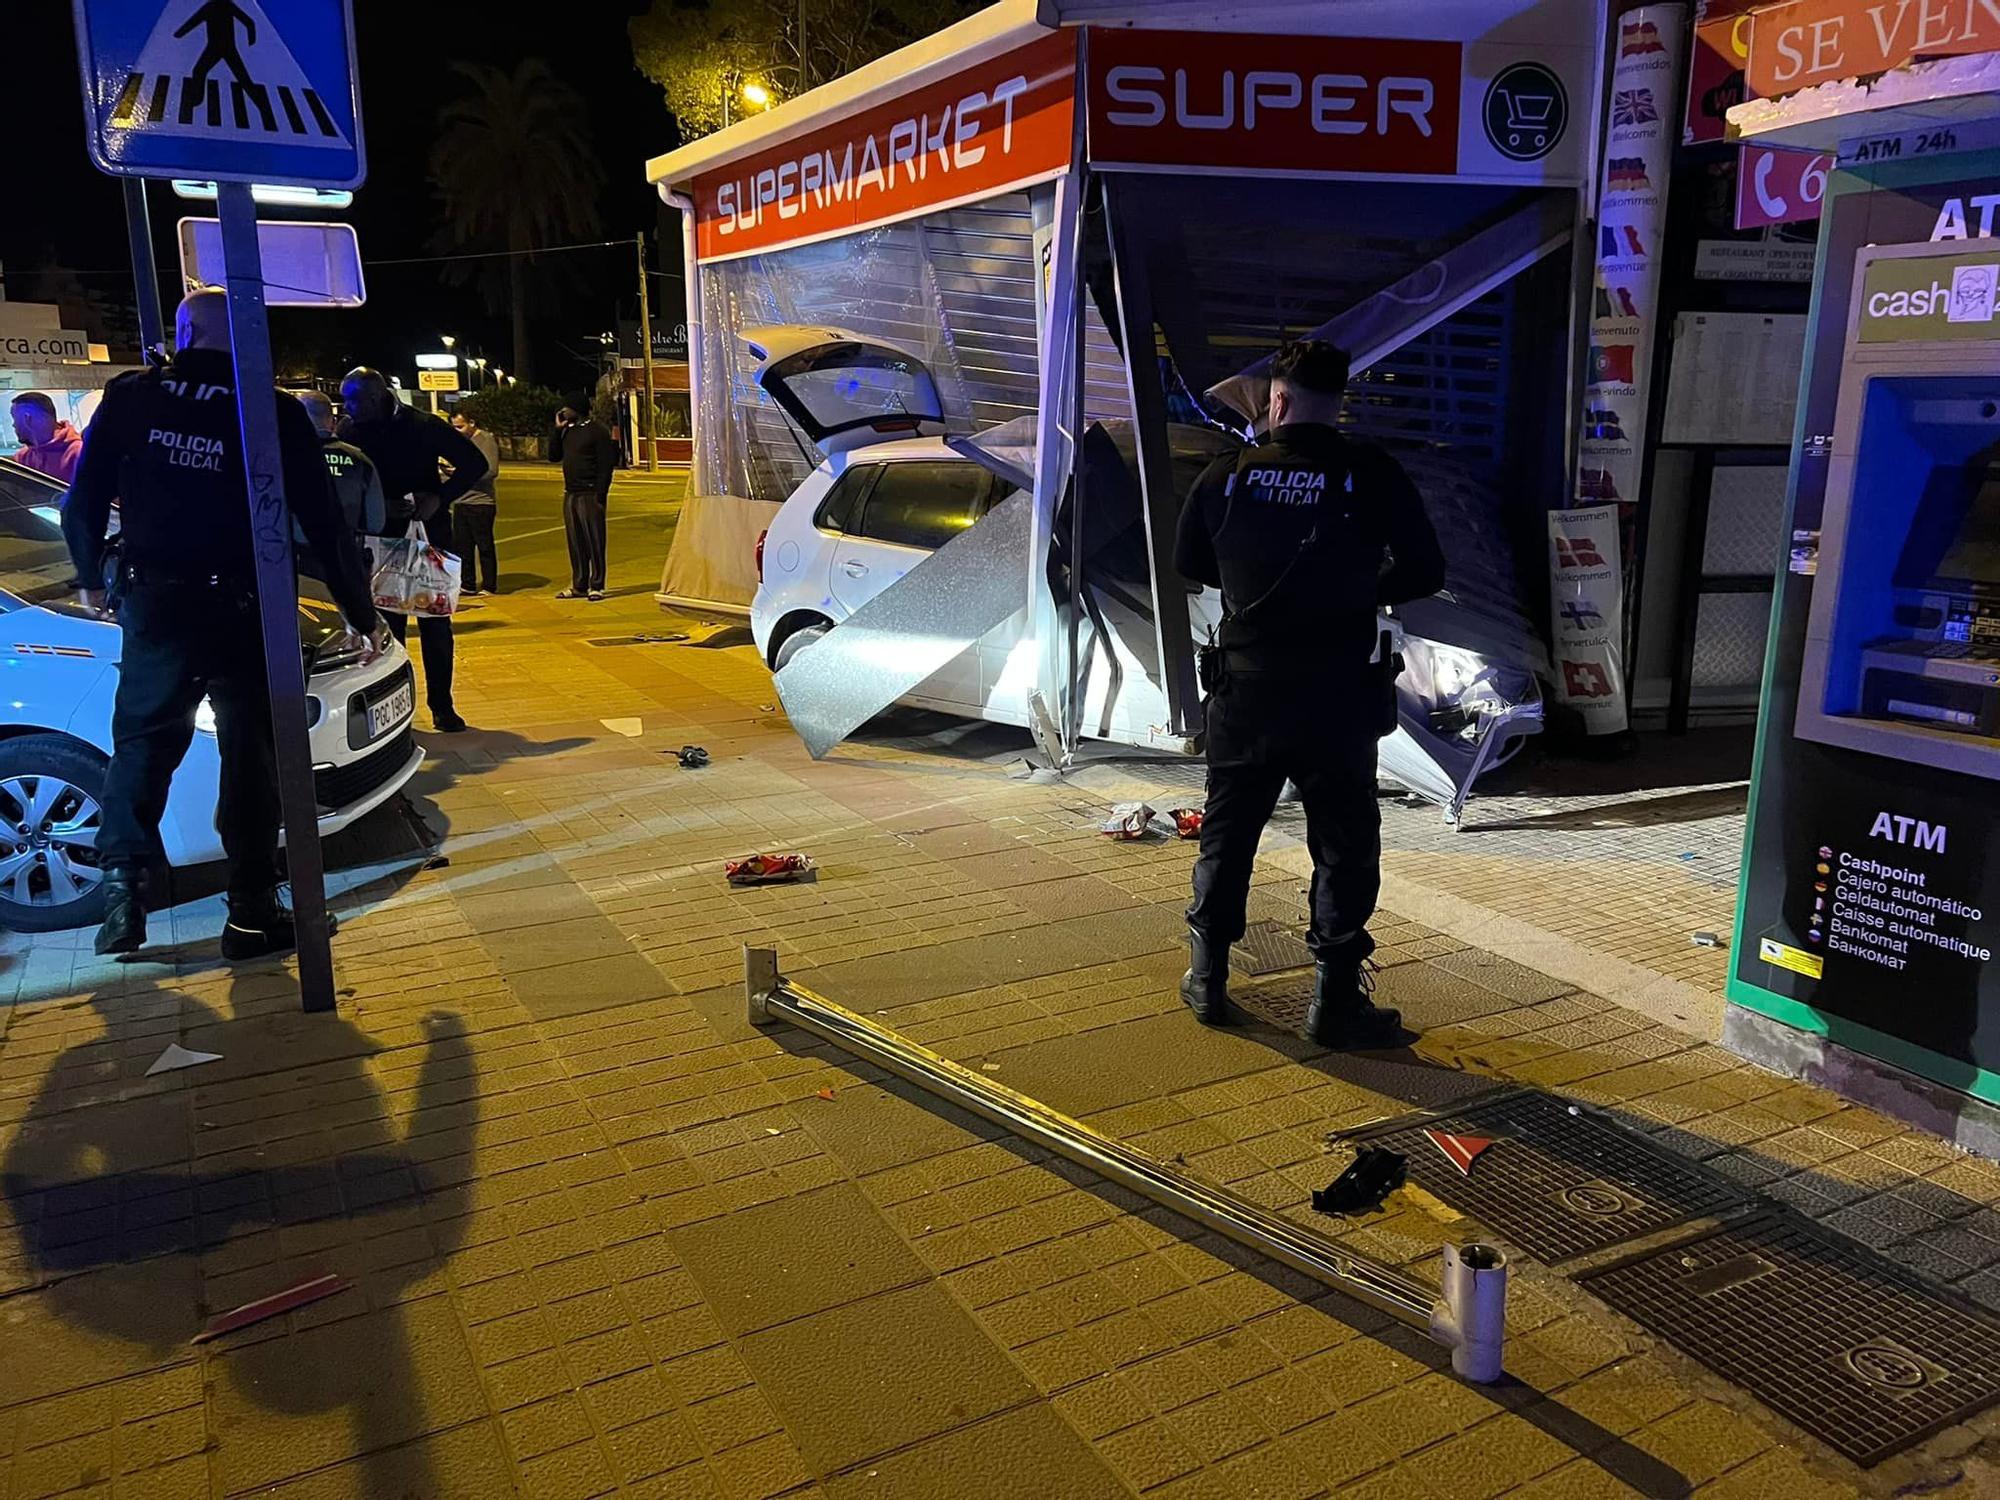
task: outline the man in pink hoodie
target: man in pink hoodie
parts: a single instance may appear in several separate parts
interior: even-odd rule
[[[81,452],[83,437],[71,423],[58,420],[55,403],[41,392],[25,392],[12,397],[11,414],[16,436],[25,446],[13,455],[17,463],[48,475],[66,486],[73,480]]]

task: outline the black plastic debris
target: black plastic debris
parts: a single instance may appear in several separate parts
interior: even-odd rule
[[[698,769],[710,765],[710,754],[705,748],[694,745],[687,745],[682,747],[678,753],[678,762],[685,769]]]
[[[1381,1148],[1367,1147],[1361,1150],[1352,1164],[1326,1189],[1313,1192],[1310,1203],[1317,1212],[1343,1216],[1379,1210],[1388,1195],[1404,1185],[1406,1178],[1406,1159],[1404,1155]]]

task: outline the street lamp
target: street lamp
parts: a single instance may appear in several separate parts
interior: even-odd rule
[[[723,74],[723,125],[725,129],[733,123],[735,102],[739,98],[751,108],[760,110],[768,107],[772,102],[771,92],[764,84],[746,78],[740,69],[727,69]]]
[[[450,350],[454,348],[457,341],[456,337],[448,334],[441,335],[441,343],[446,350]]]

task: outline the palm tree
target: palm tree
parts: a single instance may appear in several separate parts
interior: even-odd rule
[[[513,346],[512,369],[525,384],[532,374],[527,321],[527,262],[539,247],[598,233],[597,196],[604,178],[582,127],[586,105],[574,88],[555,76],[542,59],[528,58],[511,68],[459,62],[451,70],[469,84],[470,92],[443,107],[430,159],[431,176],[442,200],[445,222],[442,238],[453,249],[506,251],[504,282],[490,261],[489,297],[497,304],[502,285],[512,318]],[[454,269],[461,280],[469,274],[463,261]]]

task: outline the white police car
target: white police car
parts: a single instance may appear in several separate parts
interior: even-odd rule
[[[96,848],[103,780],[111,749],[111,720],[121,642],[119,626],[76,607],[70,559],[60,529],[61,485],[0,458],[0,927],[33,932],[95,924],[101,917],[103,875]],[[300,601],[301,643],[308,662],[308,719],[322,835],[342,829],[399,791],[423,760],[410,728],[415,706],[410,660],[397,644],[368,665],[342,646],[346,627],[336,607],[307,580]],[[204,703],[192,747],[174,778],[160,833],[165,857],[172,866],[192,866],[223,857],[214,819],[220,763],[211,714]]]

